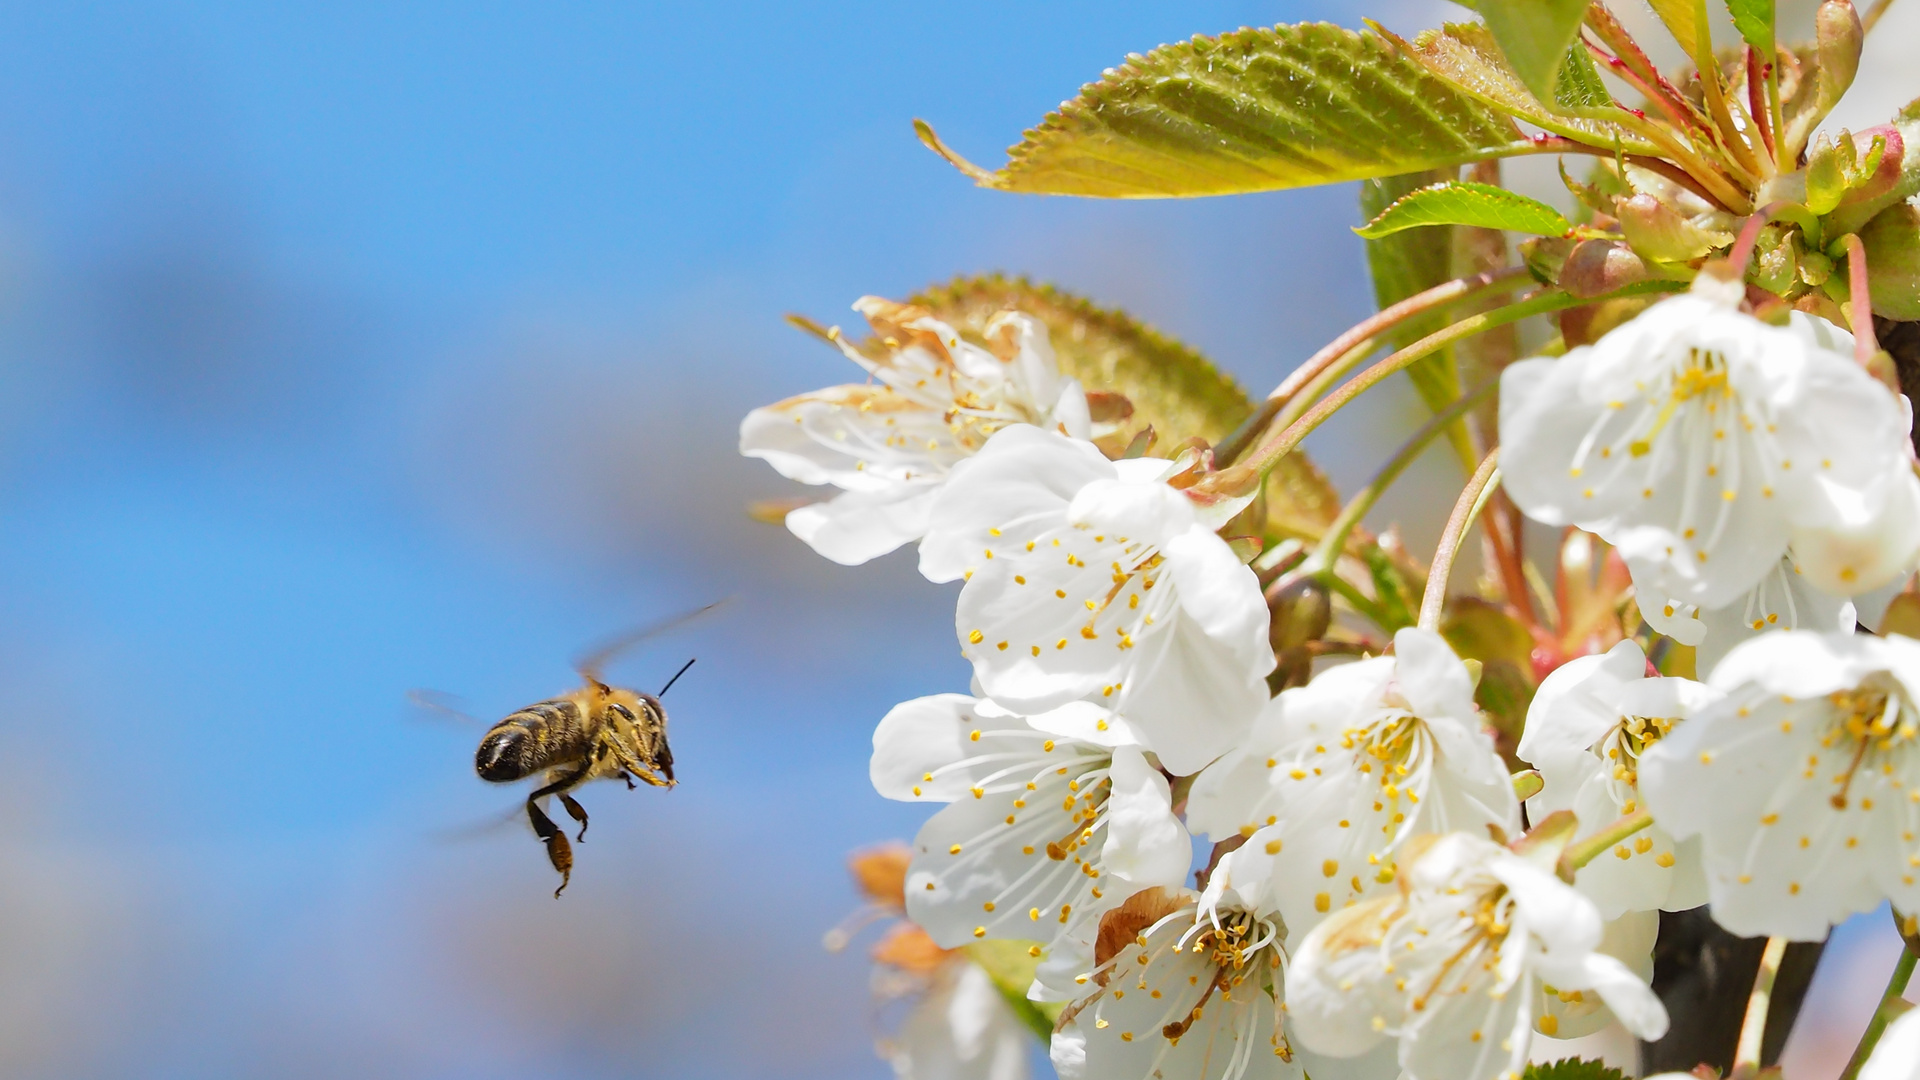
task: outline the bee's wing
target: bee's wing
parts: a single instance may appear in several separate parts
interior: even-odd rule
[[[517,822],[531,831],[524,805],[517,805],[505,812],[467,823],[434,829],[430,834],[438,843],[449,844],[466,842],[486,837],[510,828]]]
[[[407,692],[407,700],[417,715],[431,717],[437,720],[452,720],[467,724],[480,724],[480,720],[463,709],[464,701],[456,695],[428,689],[416,688]]]
[[[710,604],[666,618],[613,638],[577,661],[575,667],[584,677],[599,682],[601,670],[616,655],[658,634],[677,627],[729,602],[731,596]]]

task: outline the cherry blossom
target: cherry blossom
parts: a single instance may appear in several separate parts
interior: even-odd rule
[[[1506,369],[1500,386],[1504,486],[1530,517],[1553,525],[1578,525],[1615,545],[1629,564],[1642,597],[1711,609],[1729,606],[1775,569],[1791,542],[1796,562],[1820,588],[1846,595],[1875,588],[1911,566],[1920,548],[1920,489],[1914,485],[1903,403],[1853,361],[1851,336],[1822,320],[1795,311],[1784,328],[1762,322],[1708,289],[1663,300],[1591,345],[1574,348],[1563,357],[1525,360]]]
[[[1920,644],[1905,638],[1802,631],[1772,632],[1736,647],[1706,680],[1724,696],[1696,711],[1640,758],[1640,784],[1654,818],[1677,838],[1700,837],[1715,921],[1735,933],[1819,940],[1831,925],[1888,899],[1907,911],[1920,904],[1920,697]]]
[[[890,1063],[898,1080],[1026,1080],[1029,1074],[1027,1050],[1030,1034],[984,971],[960,952],[940,948],[918,927],[901,919],[908,852],[904,845],[892,844],[856,853],[849,861],[853,876],[869,903],[849,921],[861,925],[883,918],[896,920],[873,950],[872,992],[877,1006],[906,1002],[908,1008],[891,1030],[876,1038],[876,1049]],[[847,943],[849,926],[828,934],[827,947],[836,952]]]
[[[1439,635],[1410,627],[1395,634],[1393,654],[1334,667],[1273,700],[1260,716],[1250,737],[1196,779],[1187,805],[1190,825],[1218,840],[1243,835],[1247,841],[1223,861],[1218,875],[1255,904],[1273,904],[1297,933],[1393,881],[1400,846],[1417,834],[1467,829],[1484,835],[1487,825],[1518,832],[1520,817],[1509,774],[1483,729],[1468,670]]]
[[[871,776],[878,792],[892,799],[949,803],[920,829],[905,886],[907,914],[945,948],[989,938],[1050,942],[1063,936],[1089,942],[1100,914],[1144,887],[1181,885],[1192,860],[1191,840],[1172,810],[1169,784],[1140,748],[1127,721],[1091,703],[1077,703],[1031,718],[971,696],[946,694],[906,702],[890,712],[875,733]]]
[[[1845,595],[1827,592],[1815,587],[1789,556],[1785,556],[1748,591],[1726,606],[1704,610],[1674,599],[1660,601],[1648,596],[1639,607],[1649,626],[1683,644],[1695,646],[1697,670],[1708,671],[1738,643],[1768,631],[1794,629],[1851,632],[1859,616],[1856,604]],[[1654,573],[1644,568],[1639,576],[1650,581]]]
[[[1578,817],[1582,838],[1639,809],[1638,767],[1641,755],[1670,733],[1683,718],[1719,697],[1712,689],[1686,678],[1646,678],[1647,660],[1637,643],[1626,639],[1602,655],[1577,658],[1550,673],[1535,692],[1517,754],[1541,772],[1545,787],[1528,801],[1529,815],[1537,821],[1558,810],[1570,810]],[[1580,869],[1575,882],[1608,920],[1639,909],[1685,910],[1707,902],[1698,840],[1679,843],[1657,824]]]
[[[984,693],[1006,707],[1037,714],[1080,700],[1093,700],[1126,717],[1142,742],[1176,776],[1194,773],[1233,744],[1269,697],[1264,677],[1275,666],[1259,579],[1215,533],[1247,500],[1201,501],[1174,484],[1193,478],[1202,463],[1151,459],[1108,461],[1092,444],[1026,425],[1002,430],[958,469],[936,503],[932,526],[922,547],[922,570],[935,580],[966,579],[957,604],[956,630]]]
[[[752,411],[741,424],[740,453],[764,459],[789,479],[842,489],[837,497],[790,511],[785,520],[790,530],[826,558],[848,565],[865,562],[924,535],[935,496],[955,465],[978,451],[993,433],[1011,424],[1035,424],[1083,438],[1091,436],[1086,399],[1077,381],[1061,376],[1043,324],[1012,311],[996,317],[986,328],[988,349],[972,344],[925,309],[868,296],[853,305],[874,325],[879,344],[865,349],[834,333],[840,351],[871,374],[866,383],[828,387]]]
[[[1526,855],[1466,832],[1420,839],[1404,854],[1396,891],[1363,901],[1324,920],[1301,943],[1288,974],[1289,1006],[1300,1039],[1311,1049],[1334,1056],[1357,1056],[1387,1039],[1398,1040],[1398,1060],[1408,1080],[1516,1080],[1525,1064],[1546,986],[1559,994],[1593,991],[1636,1036],[1657,1039],[1668,1027],[1664,1008],[1645,982],[1618,959],[1601,952],[1602,920],[1592,902],[1548,869],[1561,846],[1540,845]]]

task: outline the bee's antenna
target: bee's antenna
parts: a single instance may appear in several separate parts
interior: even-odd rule
[[[662,697],[681,676],[696,662],[697,658],[693,658],[688,661],[673,677],[669,679],[657,696]]]

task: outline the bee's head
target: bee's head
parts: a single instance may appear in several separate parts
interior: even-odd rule
[[[475,764],[478,775],[486,781],[498,783],[512,782],[523,778],[533,771],[525,765],[528,756],[530,733],[518,726],[505,726],[489,732],[482,741],[476,753]]]

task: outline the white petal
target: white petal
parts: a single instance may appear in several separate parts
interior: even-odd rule
[[[1111,776],[1112,789],[1107,805],[1108,833],[1102,856],[1103,868],[1139,887],[1159,885],[1177,887],[1185,880],[1193,856],[1191,839],[1172,811],[1169,784],[1136,747],[1120,747],[1114,753]]]
[[[1434,632],[1408,627],[1395,634],[1396,677],[1401,693],[1416,715],[1472,716],[1475,712],[1472,681],[1463,663],[1444,639]]]
[[[1130,483],[1114,479],[1089,482],[1075,494],[1069,506],[1067,516],[1070,523],[1141,540],[1159,546],[1172,537],[1186,531],[1192,525],[1194,514],[1192,503],[1185,496],[1162,483]]]
[[[1622,684],[1644,678],[1646,658],[1636,642],[1626,638],[1604,654],[1575,658],[1550,673],[1540,684],[1529,707],[1525,728],[1516,754],[1536,766],[1548,754],[1585,751],[1608,732],[1621,716],[1612,699]]]
[[[1027,425],[1011,425],[994,434],[978,453],[956,465],[933,508],[928,532],[920,550],[922,574],[935,582],[957,580],[981,560],[993,529],[1001,529],[1006,547],[1030,538],[1020,530],[1036,520],[1055,520],[1080,488],[1093,481],[1114,476],[1114,467],[1090,444]]]
[[[1643,1040],[1652,1041],[1661,1038],[1668,1030],[1669,1018],[1659,998],[1645,982],[1618,959],[1601,953],[1592,953],[1585,962],[1588,985],[1598,992],[1609,1008],[1627,1029]]]
[[[986,759],[962,768],[949,768],[963,761],[1010,750],[1034,753],[1038,739],[1009,744],[996,737],[990,742],[985,732],[1020,731],[1027,725],[1021,719],[1001,712],[979,710],[980,700],[966,695],[940,694],[911,700],[894,707],[882,720],[874,733],[870,777],[875,788],[883,797],[905,801],[951,801],[962,796],[984,776],[1005,763]],[[982,732],[980,739],[971,738],[974,731]]]
[[[1521,912],[1529,932],[1539,939],[1549,955],[1588,954],[1599,946],[1603,931],[1601,916],[1590,900],[1548,871],[1521,857],[1503,853],[1490,860],[1486,872],[1506,884]]]
[[[1047,941],[1078,919],[1097,917],[1099,907],[1116,905],[1122,896],[1092,897],[1093,890],[1109,883],[1097,864],[1103,838],[1099,832],[1082,840],[1081,799],[1068,811],[1069,778],[1048,769],[1033,775],[1037,789],[983,793],[981,798],[962,796],[927,820],[916,837],[906,885],[907,912],[942,948],[954,948],[982,938]],[[1084,763],[1072,772],[1086,776]]]
[[[823,389],[750,412],[741,425],[740,450],[744,456],[763,458],[781,474],[804,483],[834,485],[850,490],[878,490],[912,479],[939,479],[967,453],[954,439],[939,411],[918,406],[882,384],[850,384]]]
[[[1270,788],[1270,767],[1264,764],[1269,753],[1285,745],[1282,735],[1283,713],[1290,698],[1298,692],[1298,687],[1270,700],[1257,716],[1246,740],[1203,770],[1190,787],[1185,811],[1190,828],[1217,841],[1237,832],[1242,825],[1256,825],[1268,812],[1262,809]]]
[[[927,995],[905,1019],[896,1038],[891,1041],[889,1058],[898,1080],[1027,1080],[1027,1055],[1030,1036],[980,968],[970,963],[956,963],[950,972],[942,972],[944,983]]]
[[[1049,1048],[1049,1056],[1060,1080],[1083,1080],[1086,1076],[1086,1040],[1085,1033],[1076,1022],[1071,1022],[1053,1034]]]
[[[1728,606],[1700,612],[1699,618],[1705,630],[1695,661],[1698,671],[1709,671],[1737,645],[1769,630],[1854,631],[1855,611],[1844,595],[1833,595],[1818,588],[1786,557],[1773,571],[1763,577],[1754,588]]]
[[[828,501],[801,506],[787,513],[785,524],[791,532],[825,558],[842,565],[859,565],[924,536],[938,487],[931,483],[907,482],[882,491],[847,491]]]
[[[1300,944],[1287,971],[1289,1010],[1302,1043],[1315,1052],[1338,1057],[1361,1055],[1384,1039],[1388,1028],[1397,1028],[1404,1013],[1403,999],[1394,988],[1388,962],[1381,950],[1386,921],[1397,913],[1397,897],[1386,896],[1338,911],[1315,927]]]
[[[1813,584],[1830,593],[1845,596],[1874,591],[1909,574],[1920,556],[1920,479],[1916,479],[1910,469],[1900,469],[1886,478],[1878,511],[1865,521],[1844,523],[1825,528],[1795,530],[1792,541],[1796,559]]]
[[[1144,739],[1125,718],[1105,707],[1090,701],[1076,701],[1029,717],[1028,721],[1035,729],[1098,745],[1112,747],[1141,745]]]

